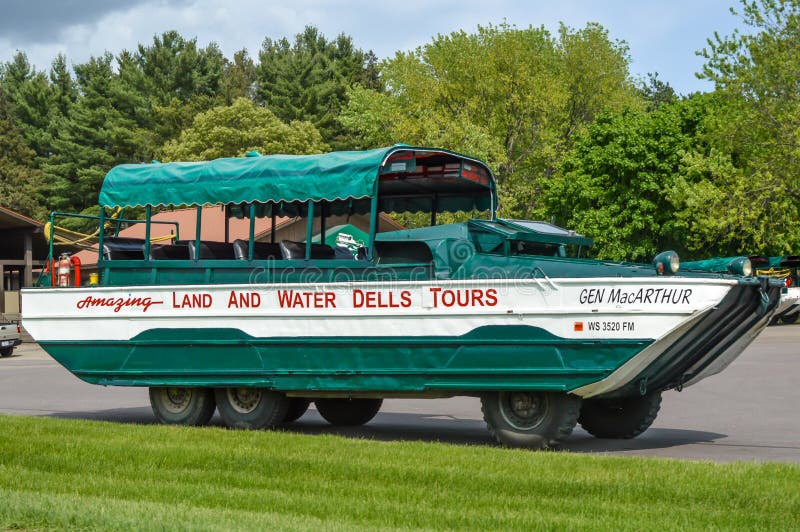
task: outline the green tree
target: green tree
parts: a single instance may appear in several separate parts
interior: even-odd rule
[[[167,142],[161,150],[161,157],[166,161],[183,160],[207,160],[222,157],[242,156],[250,150],[257,150],[263,155],[279,153],[296,154],[306,154],[324,152],[330,149],[323,141],[319,132],[308,122],[296,121],[286,124],[279,119],[268,109],[255,105],[250,99],[238,98],[229,106],[220,106],[197,115],[192,125],[181,133],[177,139]]]
[[[304,120],[313,123],[326,141],[337,148],[349,147],[352,142],[337,118],[347,99],[347,90],[354,82],[373,89],[379,89],[380,85],[376,65],[377,61],[373,53],[355,48],[350,37],[342,34],[332,41],[328,41],[315,27],[307,26],[304,31],[296,36],[293,44],[285,38],[279,40],[265,39],[259,54],[259,64],[256,69],[257,83],[256,93],[258,102],[271,109],[282,121]]]
[[[562,173],[545,187],[545,198],[550,212],[554,213],[559,223],[596,239],[591,253],[601,259],[648,261],[659,251],[673,249],[686,258],[705,244],[701,241],[688,239],[691,217],[689,213],[700,206],[685,200],[687,189],[691,189],[699,177],[698,172],[689,172],[686,167],[705,157],[708,150],[703,134],[708,97],[699,96],[686,100],[662,105],[653,112],[629,109],[620,114],[607,113],[600,116],[577,141],[574,152],[565,160]],[[683,215],[675,216],[679,209]]]
[[[38,155],[45,155],[49,152],[51,145],[49,130],[53,97],[46,73],[42,71],[38,71],[31,66],[24,52],[16,52],[11,61],[4,64],[0,69],[0,83],[6,94],[15,125],[21,133],[27,145]]]
[[[234,53],[233,60],[225,59],[223,73],[220,85],[220,95],[225,105],[231,105],[235,99],[242,97],[251,99],[255,98],[256,68],[255,64],[245,48]]]
[[[152,153],[150,134],[139,127],[131,116],[135,111],[139,98],[121,79],[114,71],[112,54],[107,53],[99,57],[93,57],[86,63],[75,66],[76,81],[81,96],[71,108],[70,115],[58,124],[58,137],[53,140],[53,154],[42,163],[42,168],[47,175],[52,187],[48,202],[52,209],[81,211],[95,209],[97,194],[104,175],[111,167],[119,163],[150,160]]]
[[[476,33],[457,32],[438,36],[430,43],[412,52],[400,52],[381,64],[381,76],[387,87],[385,94],[359,87],[354,88],[341,117],[343,125],[359,134],[362,148],[401,142],[441,146],[481,157],[495,170],[501,184],[500,195],[504,214],[514,216],[541,215],[543,206],[540,200],[542,184],[553,177],[565,155],[570,151],[575,138],[602,109],[618,110],[642,105],[629,75],[627,45],[618,41],[611,41],[603,28],[594,23],[578,31],[562,26],[556,38],[543,28],[518,28],[505,24],[498,26],[479,27]]]
[[[33,159],[36,153],[27,146],[20,132],[15,126],[4,90],[0,86],[0,205],[14,210],[37,219],[43,219],[46,213],[42,203],[41,193],[44,189],[43,176],[38,169],[33,168]]]
[[[139,44],[134,51],[125,50],[118,55],[119,74],[122,84],[129,87],[129,94],[136,96],[140,101],[136,102],[132,113],[128,114],[140,127],[151,132],[152,142],[148,147],[151,152],[168,140],[176,137],[181,130],[189,126],[197,113],[207,110],[222,103],[223,80],[226,61],[217,44],[212,42],[204,48],[198,46],[196,39],[187,39],[173,30],[154,36],[151,44]]]
[[[711,171],[719,171],[725,177],[717,183],[710,181],[707,196],[717,194],[719,199],[704,208],[710,217],[730,221],[715,228],[710,222],[698,225],[696,229],[708,231],[708,239],[720,238],[727,231],[744,231],[752,250],[774,254],[797,253],[800,248],[800,226],[797,222],[800,209],[800,92],[798,85],[800,75],[800,0],[742,0],[740,12],[733,10],[750,30],[746,33],[735,32],[727,37],[714,36],[699,54],[707,60],[699,76],[714,82],[720,104],[710,118],[713,143],[721,153],[731,152],[730,163],[709,162]],[[741,213],[732,220],[731,213]]]

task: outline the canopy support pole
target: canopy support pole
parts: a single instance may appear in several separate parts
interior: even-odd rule
[[[306,260],[310,260],[311,256],[311,250],[313,233],[313,229],[314,205],[313,201],[308,201],[308,211],[307,215],[308,219],[307,229],[306,248],[305,256]]]
[[[434,194],[432,197],[431,223],[431,226],[435,226],[437,221],[438,199],[438,195]]]
[[[326,216],[325,202],[321,202],[320,206],[321,210],[320,217],[321,217],[320,228],[320,244],[325,244],[326,223],[325,214]]]
[[[275,204],[272,205],[271,214],[271,233],[270,242],[274,244],[276,239],[275,231],[276,223],[276,217],[275,208],[276,208]]]
[[[98,259],[98,263],[104,260],[104,237],[105,215],[105,207],[101,206],[100,209],[99,219],[98,242],[98,251],[99,255]],[[50,250],[50,256],[54,259],[52,256],[53,250],[53,241],[51,237]],[[51,236],[54,236],[54,232],[51,228]],[[54,219],[52,215],[50,219]],[[54,276],[56,272],[52,272]]]
[[[378,219],[377,221],[378,213],[377,180],[376,183],[376,192],[373,196],[371,202],[370,217],[369,240],[368,254],[367,257],[369,261],[372,261],[374,256],[374,245],[377,231]]]
[[[124,213],[125,215],[125,208],[122,208],[119,214],[117,223],[116,224],[116,229],[114,235],[116,237],[118,237],[121,229],[121,223],[119,220],[125,218]]]
[[[196,226],[195,245],[196,255],[195,260],[200,260],[200,251],[201,233],[202,211],[202,204],[197,206]]]
[[[146,218],[145,223],[145,233],[144,256],[144,260],[150,260],[151,238],[151,221],[152,207],[149,205],[147,205],[145,214]]]
[[[250,204],[249,215],[249,228],[248,251],[248,261],[252,261],[254,256],[254,248],[255,228],[255,224],[256,206],[255,202]]]
[[[230,237],[230,222],[229,211],[229,207],[227,204],[223,206],[223,213],[225,218],[224,239],[224,243],[229,243]]]

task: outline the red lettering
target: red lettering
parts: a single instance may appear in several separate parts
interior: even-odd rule
[[[364,294],[362,290],[358,289],[354,289],[353,294],[353,308],[360,308],[364,306]]]
[[[498,302],[496,289],[492,288],[487,289],[485,294],[486,298],[486,305],[491,307],[496,306]]]
[[[261,306],[261,301],[260,294],[254,292],[236,293],[235,291],[231,291],[229,298],[227,308],[255,308]]]
[[[483,290],[479,289],[475,289],[471,291],[471,306],[484,306],[483,299]]]
[[[294,293],[294,297],[292,305],[292,307],[299,307],[303,308],[304,306],[302,297],[300,293]]]
[[[87,296],[87,297],[76,302],[76,308],[81,309],[99,306],[102,307],[112,307],[117,314],[124,307],[141,307],[143,312],[147,312],[152,305],[163,304],[163,301],[154,301],[149,297],[130,297],[125,298],[117,297],[104,298],[100,297]]]
[[[411,295],[410,291],[404,289],[401,293],[401,301],[400,306],[406,308],[410,307],[411,305]]]
[[[456,297],[452,290],[444,290],[442,293],[442,304],[446,307],[452,307],[456,301]]]
[[[430,292],[433,296],[433,306],[434,308],[438,307],[438,301],[439,293],[442,289],[438,287],[431,287],[429,290]]]
[[[336,294],[332,292],[329,292],[325,293],[325,305],[326,309],[327,307],[336,308],[335,300],[335,296]]]
[[[280,308],[292,307],[291,300],[291,296],[294,291],[288,291],[278,290],[277,293]]]

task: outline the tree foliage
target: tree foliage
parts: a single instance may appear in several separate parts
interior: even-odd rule
[[[41,194],[44,188],[43,177],[40,171],[32,166],[35,152],[27,146],[21,133],[14,124],[9,105],[4,90],[0,87],[0,205],[34,218],[42,218],[47,214],[42,203]]]
[[[659,251],[673,249],[684,255],[697,243],[687,241],[687,221],[675,217],[679,193],[695,185],[685,168],[692,157],[701,157],[706,149],[703,140],[703,118],[708,103],[706,98],[698,96],[687,100],[666,104],[651,112],[629,109],[620,114],[607,113],[600,116],[578,140],[574,151],[565,161],[562,173],[550,182],[544,192],[549,211],[555,214],[557,221],[595,239],[592,253],[599,258],[648,261]]]
[[[639,100],[628,73],[629,61],[626,44],[609,40],[606,30],[595,23],[577,31],[562,25],[556,37],[543,28],[519,28],[504,25],[479,27],[476,33],[457,32],[438,36],[430,43],[411,52],[398,52],[395,57],[381,64],[381,73],[389,91],[384,94],[364,88],[354,88],[341,119],[345,126],[359,133],[362,146],[372,147],[400,141],[415,144],[442,146],[482,157],[494,168],[502,185],[501,196],[505,214],[523,216],[540,211],[539,195],[542,183],[551,177],[572,145],[574,137],[603,109],[620,110],[627,106],[640,106]]]
[[[554,219],[596,239],[595,255],[606,258],[648,260],[658,251],[672,247],[685,258],[760,252],[770,254],[799,253],[800,237],[800,0],[742,0],[738,13],[747,30],[723,37],[715,34],[701,54],[707,62],[699,75],[716,83],[713,93],[681,97],[655,73],[638,82],[630,77],[628,48],[596,23],[577,29],[561,26],[553,34],[542,27],[490,26],[440,35],[415,50],[397,53],[382,63],[343,34],[329,40],[312,26],[291,39],[265,39],[255,58],[242,48],[228,59],[214,42],[204,46],[171,30],[116,55],[105,53],[75,65],[59,54],[47,70],[36,70],[21,51],[0,66],[0,202],[37,217],[47,209],[96,212],[97,193],[106,171],[118,163],[239,156],[254,149],[264,153],[303,153],[384,146],[400,142],[448,148],[485,159],[500,180],[501,216]],[[404,221],[415,224],[422,216],[405,216]]]
[[[249,151],[256,150],[265,155],[277,153],[298,154],[308,154],[329,151],[329,147],[324,143],[320,134],[311,123],[302,121],[293,121],[289,124],[282,122],[268,109],[255,105],[252,101],[245,98],[238,98],[229,106],[222,106],[213,108],[196,116],[192,125],[181,133],[177,139],[168,142],[161,151],[164,160],[207,160],[222,157],[244,156]]]
[[[730,161],[711,163],[711,172],[720,171],[720,179],[708,183],[708,194],[718,198],[703,209],[708,216],[728,222],[713,225],[710,220],[693,225],[698,237],[710,241],[725,239],[725,232],[743,232],[752,251],[775,253],[797,252],[800,247],[800,226],[797,222],[800,211],[800,45],[800,0],[742,0],[739,14],[750,31],[723,37],[716,35],[700,53],[707,60],[700,76],[715,82],[719,104],[708,119],[713,122],[713,140],[720,153],[730,152]]]
[[[341,34],[330,42],[313,27],[309,26],[301,33],[296,35],[294,43],[285,38],[277,40],[266,38],[259,53],[259,64],[256,68],[256,100],[270,109],[283,121],[303,120],[311,122],[322,133],[324,140],[337,148],[345,147],[348,142],[347,135],[338,120],[338,115],[347,98],[347,89],[354,83],[374,89],[381,88],[376,67],[377,59],[371,51],[365,52],[354,47],[351,37]]]

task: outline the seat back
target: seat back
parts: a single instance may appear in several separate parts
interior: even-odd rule
[[[253,260],[281,260],[282,256],[279,244],[271,243],[254,242],[254,249]],[[233,244],[235,258],[239,260],[247,260],[248,252],[249,242],[241,239],[236,239]]]
[[[188,243],[189,255],[191,260],[205,259],[232,260],[236,259],[234,251],[233,245],[229,243],[212,241],[200,241],[199,250],[196,246],[197,242],[190,240]]]
[[[144,260],[144,248],[145,240],[140,238],[120,237],[105,237],[103,243],[103,256],[104,260]]]
[[[189,249],[187,241],[177,241],[173,244],[151,244],[150,253],[150,260],[189,260]]]
[[[303,242],[298,242],[283,240],[279,245],[284,259],[290,260],[305,259],[306,244]],[[331,259],[335,258],[335,253],[332,247],[325,244],[311,244],[311,259]]]
[[[355,260],[355,257],[351,250],[345,246],[337,246],[333,248],[334,250],[334,254],[336,259],[349,260]]]

